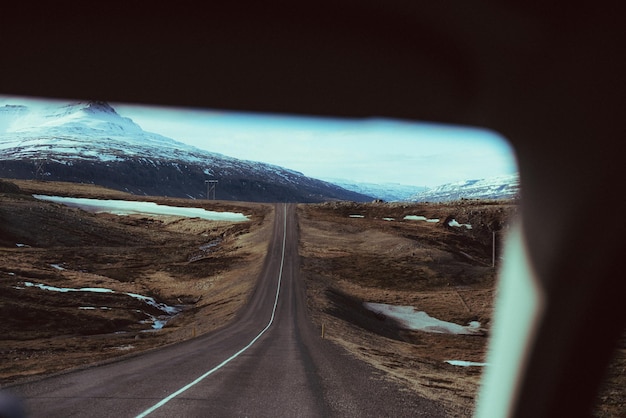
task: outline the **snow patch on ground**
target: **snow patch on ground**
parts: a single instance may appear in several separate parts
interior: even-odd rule
[[[68,292],[76,292],[81,291],[85,292],[106,293],[114,293],[114,291],[110,289],[104,288],[87,288],[89,287],[81,288],[61,288],[47,285],[39,283],[37,284],[30,282],[24,282],[24,286],[29,287],[36,287],[43,290],[53,291],[65,293]]]
[[[456,360],[448,360],[444,362],[456,366],[466,367],[477,366],[483,367],[481,366],[488,366],[488,363],[474,362],[470,361]]]
[[[480,323],[476,321],[472,321],[468,326],[464,326],[434,318],[422,311],[417,311],[413,306],[399,306],[380,303],[375,303],[365,302],[364,306],[369,310],[393,319],[400,323],[406,329],[426,332],[465,335],[469,335],[480,334]]]
[[[139,294],[131,293],[125,293],[125,294],[134,298],[142,301],[149,305],[150,305],[166,313],[171,315],[175,314],[179,312],[179,308],[173,307],[156,301],[154,298],[145,296]]]
[[[129,345],[125,345],[116,347],[117,350],[123,351],[127,351],[133,349],[134,347],[133,345],[127,344]]]
[[[471,224],[463,224],[457,223],[459,222],[454,219],[452,219],[452,220],[448,222],[448,226],[455,227],[464,227],[467,229],[472,229],[472,228]]]
[[[98,309],[103,310],[109,310],[112,308],[101,306],[103,307],[96,308],[98,307],[88,306],[81,306],[77,308],[80,310],[94,310]]]
[[[423,221],[425,221],[431,223],[438,223],[439,219],[438,218],[434,218],[430,219],[425,217],[426,216],[414,215],[407,215],[402,219],[406,220]]]

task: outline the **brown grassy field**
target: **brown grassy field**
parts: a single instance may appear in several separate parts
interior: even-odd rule
[[[254,278],[262,265],[273,220],[273,207],[268,205],[155,198],[158,203],[182,206],[201,206],[215,211],[231,210],[249,215],[250,222],[234,223],[168,216],[121,216],[106,214],[94,214],[31,198],[30,193],[132,199],[138,197],[89,185],[62,183],[15,181],[24,193],[19,194],[0,192],[0,318],[0,382],[5,384],[25,378],[79,367],[189,338],[226,325],[245,301],[254,284]],[[127,295],[122,292],[141,294],[182,310],[160,330],[153,330],[150,324],[140,322],[162,313]],[[57,292],[24,286],[25,282],[65,288],[97,287],[110,289],[120,293]],[[201,246],[215,242],[220,243],[203,252]]]
[[[362,359],[373,364],[390,377],[400,380],[426,397],[439,400],[448,407],[452,416],[471,416],[482,368],[451,366],[446,360],[484,362],[492,311],[496,271],[492,266],[492,235],[478,228],[505,228],[516,205],[464,202],[456,205],[414,204],[361,204],[341,203],[300,206],[299,216],[303,272],[308,288],[314,320],[321,327],[324,323],[325,337],[337,342]],[[465,326],[471,321],[479,321],[485,331],[480,335],[440,334],[403,330],[387,319],[378,317],[362,307],[362,302],[374,302],[414,307],[436,318]],[[473,229],[446,227],[444,222],[449,216],[461,223],[470,223]],[[403,219],[407,214],[439,219],[438,223]]]
[[[336,342],[358,357],[380,369],[384,376],[401,381],[411,389],[429,398],[438,400],[446,406],[451,416],[472,416],[483,367],[461,367],[449,365],[445,360],[485,361],[497,281],[496,274],[500,260],[500,245],[519,208],[512,202],[459,201],[445,204],[355,203],[330,203],[315,205],[301,205],[298,212],[301,238],[302,275],[306,280],[312,317],[320,329],[324,327],[325,337]],[[481,335],[436,334],[404,330],[392,321],[363,309],[363,301],[412,306],[439,319],[464,325],[471,321],[480,321],[485,332]],[[626,416],[626,351],[623,338],[610,367],[594,413],[598,417]],[[409,214],[444,220],[455,218],[459,223],[472,224],[472,229],[446,227],[446,222],[431,223],[404,219]],[[493,230],[496,237],[496,268],[492,267]]]
[[[143,197],[83,184],[0,180],[0,382],[0,386],[113,359],[183,340],[227,325],[247,299],[262,264],[273,225],[273,206],[254,203]],[[341,202],[297,206],[300,239],[301,277],[306,283],[309,311],[322,336],[340,345],[353,355],[377,367],[383,376],[403,383],[407,389],[444,403],[451,416],[471,416],[483,368],[451,366],[445,360],[485,361],[500,252],[500,244],[518,208],[515,202],[462,201],[446,204],[355,203]],[[250,217],[249,222],[233,223],[164,216],[94,214],[31,198],[33,193],[82,197],[154,201],[169,205],[203,207],[210,210],[242,212]],[[479,320],[482,332],[477,335],[434,334],[403,329],[399,324],[364,308],[363,301],[412,306],[436,318],[462,325]],[[625,352],[623,342],[599,398],[598,417],[624,416]],[[161,329],[152,329],[146,315],[157,316],[160,312],[122,292],[142,294],[181,310]],[[25,286],[26,282],[66,288],[97,287],[112,289],[118,293],[56,292]],[[440,219],[438,223],[403,219],[408,215]],[[453,218],[461,224],[472,224],[472,229],[445,226]],[[492,267],[493,230],[496,238],[496,268]]]

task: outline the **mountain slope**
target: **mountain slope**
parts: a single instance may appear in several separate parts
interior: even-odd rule
[[[345,189],[386,201],[406,201],[411,197],[423,191],[427,190],[427,188],[422,186],[416,186],[394,183],[384,183],[380,184],[359,182],[350,181],[350,180],[330,178],[324,178],[325,181],[328,181]]]
[[[519,178],[517,174],[511,174],[494,177],[486,179],[473,180],[469,180],[445,184],[414,195],[409,200],[415,202],[440,202],[464,199],[509,199],[517,197],[519,193]]]
[[[0,177],[29,179],[30,178],[91,183],[139,194],[197,198],[205,198],[207,193],[206,180],[218,180],[214,197],[227,200],[313,202],[332,200],[369,201],[372,197],[350,191],[329,183],[307,177],[296,171],[264,163],[240,160],[217,153],[207,152],[163,136],[145,131],[130,119],[121,117],[108,103],[92,101],[66,104],[52,103],[27,105],[6,105],[0,108]]]

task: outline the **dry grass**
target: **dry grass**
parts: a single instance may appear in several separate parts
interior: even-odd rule
[[[23,192],[31,194],[42,194],[62,196],[67,196],[91,198],[110,199],[121,199],[132,200],[137,198],[135,195],[91,184],[60,182],[51,182],[35,180],[25,180],[11,179],[10,182],[16,184]]]
[[[120,216],[104,214],[96,215],[29,198],[27,194],[3,194],[0,199],[0,310],[3,320],[0,326],[0,381],[4,384],[32,376],[77,367],[193,337],[226,325],[246,302],[262,265],[273,226],[273,209],[272,205],[152,198],[156,203],[202,206],[212,210],[235,210],[246,213],[252,220],[240,223],[218,222],[167,216]],[[139,324],[145,317],[146,305],[120,294],[101,294],[82,292],[62,293],[23,287],[26,281],[68,288],[99,287],[151,296],[172,306],[178,306],[184,310],[161,330],[144,332],[151,326]],[[128,198],[123,194],[93,186],[44,182],[16,182],[30,193],[77,195],[89,197]],[[203,245],[217,240],[218,244],[209,251],[198,250]],[[105,306],[111,309],[82,310],[80,306]],[[27,247],[16,247],[15,243],[27,243]]]
[[[401,330],[391,321],[377,319],[362,308],[361,301],[413,306],[439,319],[465,325],[471,321],[479,321],[488,328],[491,318],[495,273],[485,262],[472,260],[459,253],[474,253],[473,237],[460,230],[447,230],[439,224],[420,222],[384,221],[394,209],[391,205],[386,210],[379,205],[372,205],[379,213],[370,212],[362,204],[355,208],[331,211],[327,205],[309,205],[299,207],[300,246],[312,317],[319,327],[324,324],[326,337],[341,345],[354,355],[382,370],[388,377],[403,382],[408,388],[445,405],[451,416],[471,416],[482,370],[475,367],[462,368],[447,364],[444,360],[462,360],[484,362],[488,337],[482,336],[448,335]],[[416,207],[401,210],[427,212],[425,216],[445,218],[445,209],[429,206],[426,210]],[[365,218],[348,218],[351,212],[363,214]]]
[[[346,348],[350,353],[380,369],[390,378],[402,382],[407,388],[444,404],[451,416],[471,416],[480,382],[482,368],[451,366],[444,361],[453,359],[484,362],[488,337],[432,334],[400,330],[394,322],[376,317],[363,308],[362,301],[412,306],[436,318],[464,325],[475,319],[488,329],[490,324],[495,293],[495,270],[490,267],[492,229],[504,230],[516,212],[516,206],[506,202],[490,203],[468,201],[448,204],[370,204],[334,203],[300,206],[299,213],[301,236],[302,276],[306,279],[311,317],[320,328],[324,325],[326,337]],[[626,417],[626,338],[622,338],[598,398],[594,417]],[[452,216],[460,223],[470,223],[474,228],[470,231],[446,228],[439,224],[403,221],[403,217],[410,214],[442,219]],[[349,214],[360,214],[364,218],[350,218]]]
[[[91,185],[12,180],[26,193],[117,199],[153,200],[165,204],[244,212],[252,221],[239,224],[170,217],[94,215],[31,199],[24,195],[0,194],[0,315],[0,384],[73,368],[179,341],[225,326],[245,303],[262,266],[273,225],[273,206],[242,202],[201,201],[136,196]],[[476,319],[489,329],[494,294],[495,270],[491,268],[491,229],[504,228],[517,207],[505,202],[460,202],[442,205],[369,204],[335,203],[299,206],[301,275],[306,282],[310,315],[319,328],[324,325],[326,337],[407,387],[446,406],[451,416],[471,416],[482,369],[454,367],[444,362],[453,359],[483,362],[488,336],[464,336],[433,334],[400,330],[395,323],[380,318],[363,308],[362,301],[414,306],[437,318],[464,325]],[[169,304],[182,306],[185,310],[160,331],[143,332],[127,300],[76,298],[72,305],[55,292],[30,292],[28,297],[14,286],[26,280],[67,287],[102,287],[154,296]],[[608,374],[595,415],[599,417],[626,416],[626,352],[623,339]],[[475,227],[471,232],[422,222],[401,221],[410,214],[443,219],[449,216]],[[78,304],[90,305],[97,302],[121,308],[116,311],[78,311]],[[219,238],[219,247],[190,262],[200,246]],[[17,242],[32,244],[31,248],[15,248]],[[124,334],[112,334],[115,329],[127,329]],[[365,218],[349,218],[349,214],[362,214]],[[66,270],[51,267],[60,262]]]

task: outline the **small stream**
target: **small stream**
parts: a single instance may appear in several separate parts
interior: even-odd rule
[[[73,292],[111,293],[118,294],[122,294],[141,301],[146,304],[151,306],[163,312],[163,315],[156,316],[143,312],[149,319],[141,322],[151,324],[152,329],[161,329],[167,322],[181,311],[180,307],[171,306],[157,301],[151,297],[129,292],[119,292],[106,288],[93,287],[73,288],[56,287],[40,283],[25,282],[22,284],[26,287],[35,287],[44,290],[64,293]],[[96,309],[95,307],[89,307],[82,306],[78,308],[85,310]],[[111,309],[106,307],[101,307],[98,309]],[[21,287],[15,287],[21,289]]]

